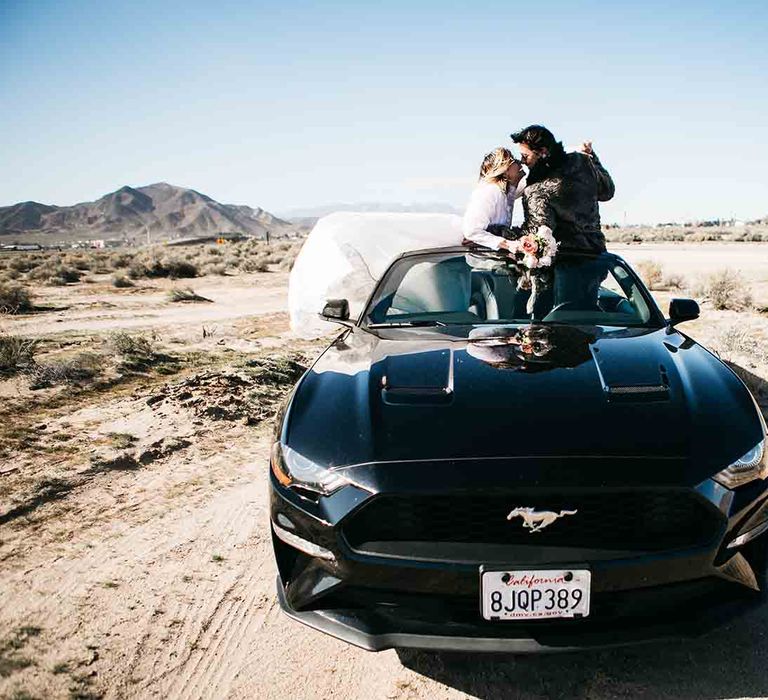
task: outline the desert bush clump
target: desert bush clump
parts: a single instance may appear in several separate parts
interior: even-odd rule
[[[82,276],[80,272],[69,266],[60,263],[50,266],[41,266],[36,268],[28,274],[28,278],[40,282],[49,286],[63,286],[70,283],[78,282]]]
[[[185,288],[173,288],[168,293],[168,297],[171,302],[211,302],[213,301],[197,294],[191,288],[187,287]]]
[[[26,273],[35,268],[38,264],[28,255],[19,255],[16,257],[12,258],[9,264],[9,268],[21,273]]]
[[[686,281],[684,276],[679,273],[665,273],[662,275],[661,288],[669,290],[681,290],[686,288]]]
[[[204,274],[209,275],[227,276],[227,266],[222,263],[206,263],[203,269]]]
[[[155,344],[152,339],[143,334],[131,334],[120,331],[111,334],[109,338],[109,347],[118,355],[124,357],[149,357],[155,355]]]
[[[33,310],[33,305],[31,296],[28,290],[22,285],[13,283],[9,284],[4,283],[0,283],[0,315],[5,314],[15,314],[27,312]]]
[[[76,384],[88,382],[99,375],[104,360],[100,355],[93,353],[80,353],[74,357],[42,363],[34,363],[25,371],[31,388],[39,389],[64,384]]]
[[[128,268],[128,274],[132,279],[145,278],[158,278],[167,277],[172,279],[187,278],[193,278],[198,276],[198,269],[196,265],[190,261],[175,257],[158,258],[151,256],[146,259],[136,261]]]
[[[740,272],[725,269],[707,276],[702,284],[696,285],[693,289],[706,299],[711,302],[715,309],[740,311],[752,308],[753,300],[750,285]]]
[[[109,261],[110,266],[115,270],[120,269],[128,268],[134,260],[135,256],[127,253],[116,253],[110,256]]]
[[[264,255],[259,255],[257,256],[248,258],[241,263],[240,269],[248,273],[258,272],[259,273],[268,272],[269,268],[268,257]]]
[[[660,264],[653,260],[643,260],[638,262],[636,266],[639,273],[650,290],[655,290],[661,287],[663,276],[663,270]]]
[[[81,271],[89,271],[94,267],[95,260],[89,257],[82,255],[69,255],[64,258],[64,263]]]
[[[129,278],[122,274],[119,274],[112,277],[112,285],[116,288],[128,288],[135,287],[135,284]]]
[[[712,345],[724,359],[729,360],[735,355],[745,356],[754,361],[763,363],[768,362],[768,343],[756,338],[753,331],[740,325],[733,325],[723,330]]]
[[[10,375],[25,370],[34,364],[34,357],[39,341],[34,339],[29,339],[11,335],[0,334],[0,374]]]

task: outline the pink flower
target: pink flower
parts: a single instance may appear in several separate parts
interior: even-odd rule
[[[529,255],[534,255],[538,252],[539,248],[538,244],[532,235],[527,235],[521,239],[521,245],[523,252]]]

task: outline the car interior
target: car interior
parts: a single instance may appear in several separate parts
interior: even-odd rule
[[[532,312],[526,311],[531,292],[519,285],[520,272],[488,259],[473,266],[473,256],[458,255],[439,260],[404,260],[393,268],[374,301],[367,319],[372,324],[432,321],[454,324],[470,324],[499,321],[506,322],[521,322],[532,321],[621,326],[645,325],[652,314],[637,284],[627,270],[616,262],[601,261],[598,267],[591,261],[553,268],[547,275],[549,280],[537,292],[537,301]]]

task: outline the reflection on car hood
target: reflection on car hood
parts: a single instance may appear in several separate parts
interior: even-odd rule
[[[340,466],[372,462],[497,457],[556,457],[593,456],[678,458],[690,463],[703,478],[742,455],[732,452],[760,439],[761,430],[750,395],[731,371],[705,350],[681,334],[663,329],[612,329],[528,326],[476,328],[465,339],[434,331],[389,332],[386,338],[356,330],[338,338],[306,376],[292,399],[285,438],[294,449],[319,463]],[[727,433],[728,441],[717,439]]]

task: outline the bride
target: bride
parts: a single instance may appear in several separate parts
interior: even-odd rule
[[[503,237],[503,232],[511,223],[514,200],[522,196],[524,188],[522,166],[507,148],[499,147],[485,156],[480,169],[479,180],[473,191],[463,219],[463,233],[465,241],[496,250],[501,248],[509,250],[510,241]]]

